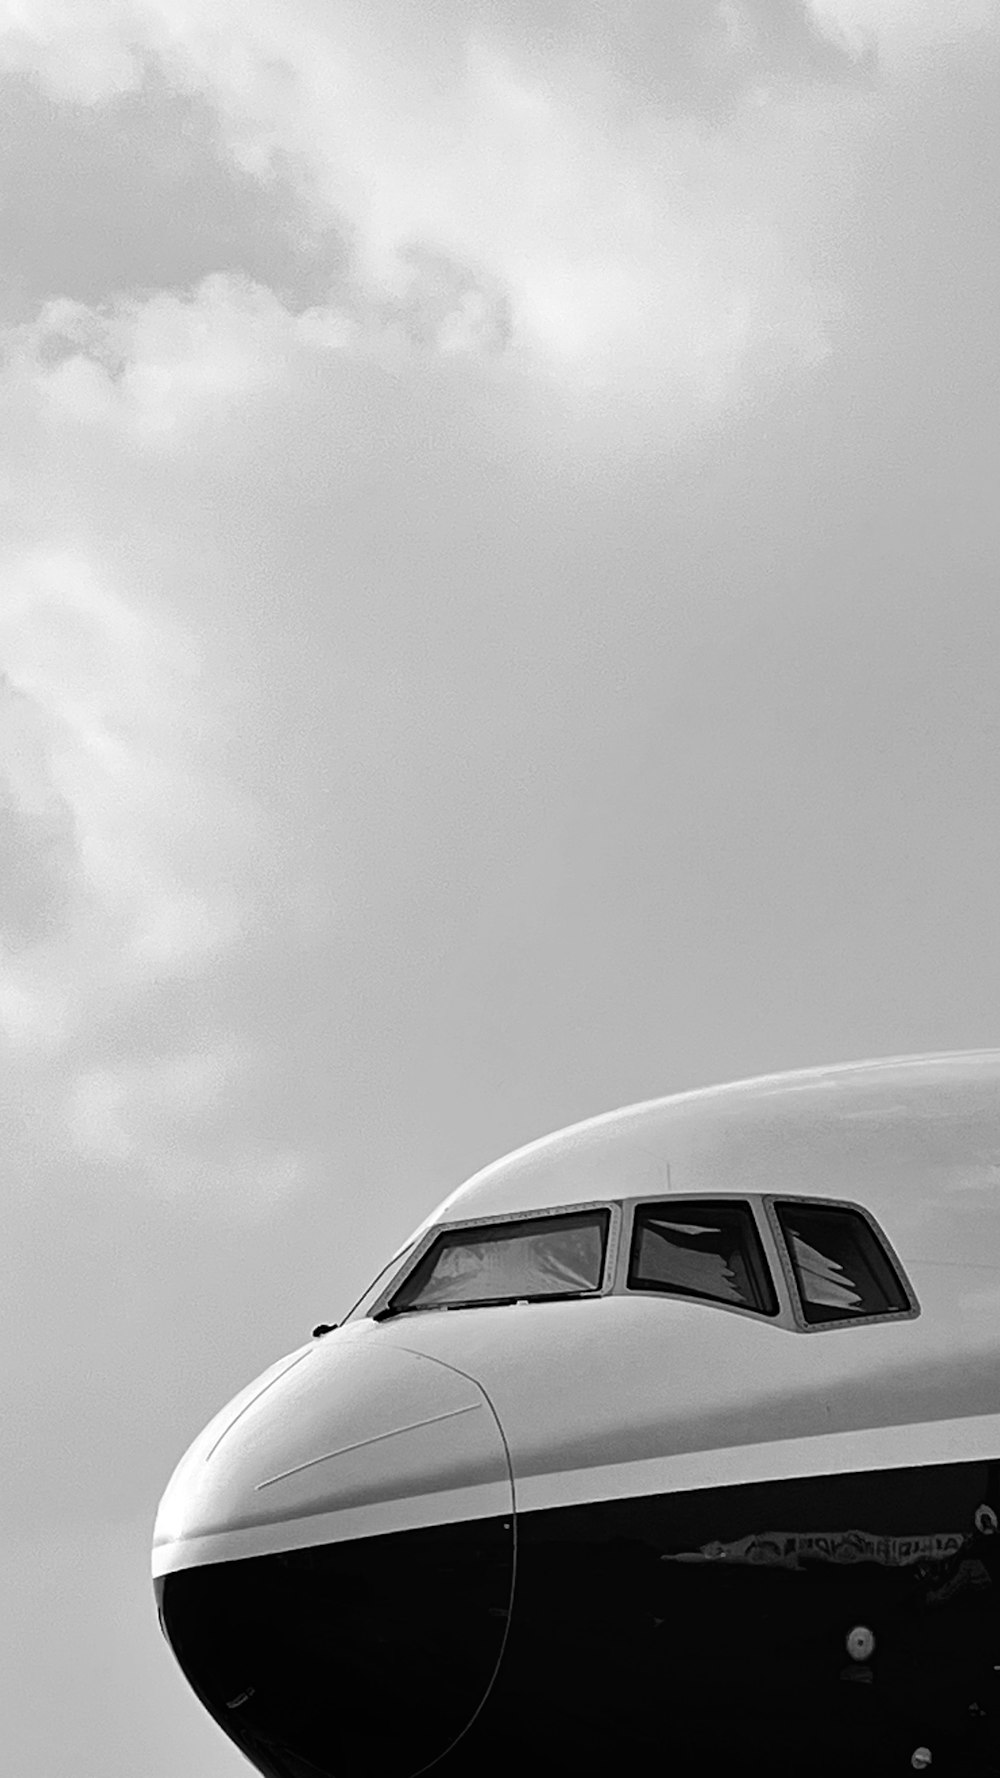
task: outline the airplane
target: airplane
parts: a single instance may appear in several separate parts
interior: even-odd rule
[[[187,1681],[225,1734],[265,1778],[474,1778],[487,1774],[789,1774],[1000,1774],[1000,1049],[827,1066],[677,1094],[606,1114],[533,1142],[477,1173],[421,1222],[338,1326],[325,1325],[236,1396],[194,1441],[167,1486],[154,1526],[153,1573],[161,1627]]]

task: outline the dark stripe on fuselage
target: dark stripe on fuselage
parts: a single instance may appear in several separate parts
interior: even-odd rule
[[[907,1771],[916,1748],[930,1747],[935,1774],[1000,1770],[999,1538],[991,1531],[997,1479],[989,1465],[977,1463],[774,1482],[553,1509],[509,1519],[464,1523],[181,1571],[157,1584],[164,1627],[184,1671],[215,1718],[267,1778],[407,1778],[431,1763],[437,1778],[480,1778],[495,1771],[560,1775],[668,1769],[677,1778],[702,1778],[708,1771],[876,1775]],[[874,1654],[859,1664],[847,1652],[847,1634],[861,1624],[875,1635]]]

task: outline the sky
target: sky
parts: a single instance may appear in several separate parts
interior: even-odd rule
[[[158,1633],[148,1572],[152,1517],[174,1462],[216,1408],[321,1320],[336,1320],[432,1206],[481,1165],[540,1134],[615,1106],[703,1084],[814,1063],[1000,1043],[999,367],[1000,5],[990,0],[461,0],[0,0],[0,1077],[7,1207],[0,1263],[5,1447],[0,1490],[4,1767],[37,1778],[231,1778],[248,1769],[188,1691]]]

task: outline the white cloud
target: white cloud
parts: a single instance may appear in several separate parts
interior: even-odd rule
[[[96,105],[133,89],[142,81],[142,64],[135,47],[138,34],[134,9],[115,0],[0,0],[0,68],[32,73],[54,100]]]
[[[46,304],[36,321],[8,332],[9,375],[33,388],[45,414],[52,420],[106,424],[141,443],[168,444],[183,438],[191,425],[207,417],[224,424],[233,406],[268,386],[278,375],[292,340],[292,319],[274,294],[239,278],[220,275],[207,278],[190,298],[161,292],[146,299],[122,299],[105,312],[63,299]]]
[[[122,1168],[145,1185],[166,1196],[204,1197],[209,1207],[236,1198],[242,1211],[261,1210],[299,1184],[302,1173],[301,1158],[291,1149],[245,1134],[229,1108],[252,1058],[234,1042],[142,1062],[131,1062],[85,1071],[75,1082],[65,1106],[68,1138],[79,1155],[87,1161]]]
[[[0,612],[0,649],[13,685],[5,732],[8,779],[0,814],[14,867],[3,873],[0,914],[17,947],[0,976],[0,1015],[9,1041],[36,1053],[71,1048],[66,1127],[81,1154],[170,1188],[285,1190],[302,1172],[294,1143],[268,1133],[296,1092],[298,988],[288,983],[289,931],[275,921],[273,977],[254,1002],[253,967],[221,979],[253,923],[269,871],[304,908],[324,899],[286,860],[275,870],[266,834],[212,763],[220,680],[188,626],[167,620],[121,566],[128,550],[152,563],[160,536],[183,539],[160,584],[168,599],[207,603],[251,662],[253,549],[316,589],[290,593],[288,609],[309,635],[287,680],[309,680],[313,632],[336,662],[329,699],[355,700],[355,732],[323,781],[310,744],[286,739],[300,713],[286,682],[260,720],[264,747],[302,761],[331,831],[353,792],[382,772],[390,787],[420,756],[423,686],[474,683],[480,645],[463,655],[466,581],[479,579],[475,519],[460,522],[467,564],[434,545],[434,572],[459,615],[441,628],[439,681],[415,651],[411,704],[388,683],[383,639],[422,635],[408,605],[427,567],[401,573],[376,526],[424,539],[406,502],[462,500],[464,443],[524,465],[525,408],[497,403],[483,425],[471,408],[423,407],[417,377],[397,404],[348,361],[471,357],[494,379],[582,395],[619,470],[628,453],[601,400],[607,392],[658,407],[651,476],[691,414],[730,399],[756,364],[810,365],[827,353],[830,294],[812,269],[837,258],[795,253],[801,217],[782,180],[827,206],[821,158],[837,135],[839,94],[772,92],[766,75],[707,126],[694,106],[661,111],[593,61],[531,59],[522,45],[460,28],[440,62],[394,48],[375,20],[279,0],[69,0],[63,5],[0,2],[0,56],[62,102],[98,106],[140,85],[146,63],[212,104],[229,156],[257,178],[292,177],[319,226],[341,225],[354,259],[329,300],[301,313],[264,285],[221,271],[189,290],[115,295],[96,306],[56,299],[7,337],[8,368],[0,388],[31,442],[9,453],[8,494],[37,520],[36,544],[9,551]],[[944,40],[926,8],[906,39],[902,8],[814,0],[824,30],[862,56],[871,19],[881,45]],[[713,53],[754,63],[756,35],[732,5]],[[535,509],[525,505],[525,557],[503,571],[519,591],[543,576],[531,557]],[[573,525],[567,486],[538,479],[539,510],[553,491],[558,525]],[[628,634],[602,607],[603,586],[581,574],[601,632]],[[291,791],[290,848],[304,804],[293,765],[271,766]],[[383,697],[399,745],[381,754],[371,711]],[[126,537],[114,573],[90,535]],[[546,561],[544,605],[573,600]],[[352,817],[367,846],[374,797],[362,794]],[[587,430],[573,423],[545,456],[550,465]],[[979,13],[971,1],[946,15],[970,32]],[[878,107],[857,85],[847,105]]]
[[[237,1052],[229,1047],[143,1062],[123,1063],[113,1068],[88,1070],[76,1082],[69,1100],[69,1119],[72,1138],[81,1153],[93,1159],[130,1161],[150,1153],[158,1155],[166,1139],[170,1144],[183,1143],[185,1132],[202,1123],[231,1081],[240,1059]]]
[[[10,935],[22,939],[7,967],[6,1009],[16,1031],[51,1035],[59,1006],[68,1029],[87,1003],[109,986],[175,972],[232,940],[239,929],[239,909],[223,877],[233,858],[233,838],[246,814],[207,773],[200,754],[210,730],[196,651],[178,630],[113,590],[87,559],[69,552],[38,552],[8,562],[6,588],[0,610],[0,646],[6,666],[2,779],[12,855],[4,874],[3,904]]]
[[[164,1194],[186,1192],[243,1214],[261,1210],[301,1182],[301,1149],[272,1127],[276,1109],[266,1076],[281,1070],[265,1007],[248,1006],[261,943],[277,917],[290,966],[295,944],[295,917],[270,904],[275,876],[272,835],[260,811],[232,786],[217,763],[226,754],[229,688],[190,634],[155,608],[139,588],[116,585],[108,569],[82,550],[28,550],[9,558],[0,609],[0,654],[7,670],[0,688],[0,932],[7,943],[0,966],[0,1032],[9,1049],[20,1052],[46,1104],[65,1104],[64,1138],[83,1159]]]
[[[1000,28],[1000,7],[995,0],[805,0],[805,6],[822,32],[857,59],[871,54],[886,68],[893,69],[924,58],[948,44],[965,43],[986,33],[995,38]]]
[[[178,86],[212,103],[231,157],[261,180],[277,168],[293,173],[319,221],[340,223],[352,242],[353,272],[347,303],[366,335],[394,329],[440,350],[513,350],[516,365],[575,387],[647,389],[651,381],[715,402],[758,348],[810,363],[826,351],[824,293],[810,289],[758,201],[747,204],[747,140],[699,127],[693,118],[662,118],[595,66],[576,63],[543,75],[526,72],[512,54],[453,20],[454,54],[419,67],[375,28],[363,32],[346,13],[312,19],[302,6],[274,0],[134,0],[100,7],[95,0],[86,16],[88,32],[112,55],[137,41]],[[68,355],[47,374],[46,397],[66,416],[128,414],[145,437],[169,435],[182,409],[221,410],[278,372],[290,331],[268,294],[219,279],[204,286],[194,308],[168,296],[116,309],[96,350]],[[72,64],[80,28],[73,12],[49,8],[17,38],[22,65],[35,42],[37,76],[53,89],[60,50]],[[63,314],[66,328],[94,334],[85,317]],[[731,54],[744,53],[730,23]],[[314,338],[326,320],[321,310],[311,323]]]
[[[353,306],[318,306],[295,313],[267,288],[237,275],[213,274],[187,294],[160,292],[144,298],[123,297],[102,309],[61,299],[46,303],[35,321],[7,330],[7,383],[51,428],[101,428],[150,452],[180,453],[195,435],[225,437],[235,414],[251,410],[254,399],[287,386],[292,374],[316,356],[348,353],[386,357],[402,349],[428,348],[446,355],[492,355],[506,345],[510,325],[506,302],[495,282],[443,254],[412,249],[403,255],[392,287]]]
[[[58,1046],[66,1031],[69,1019],[71,995],[68,984],[41,980],[36,971],[28,971],[14,963],[7,963],[0,979],[0,1032],[8,1051],[50,1051]]]
[[[53,784],[46,768],[44,725],[35,706],[4,677],[0,679],[0,935],[6,948],[16,955],[43,941],[60,923],[76,888],[76,834],[72,810]]]

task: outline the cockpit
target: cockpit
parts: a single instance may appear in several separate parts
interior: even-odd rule
[[[917,1298],[883,1230],[867,1210],[853,1203],[751,1194],[743,1199],[667,1197],[570,1206],[564,1210],[508,1215],[432,1227],[403,1255],[388,1286],[369,1293],[352,1313],[377,1320],[407,1314],[639,1294],[687,1300],[771,1320],[800,1332],[919,1314]]]

